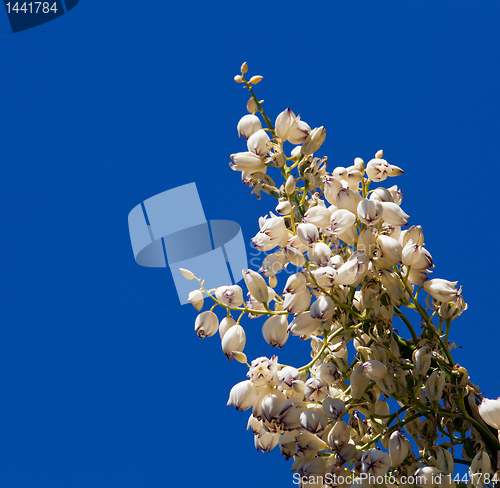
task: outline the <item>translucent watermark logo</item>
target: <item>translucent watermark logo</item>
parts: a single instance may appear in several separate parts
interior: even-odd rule
[[[73,9],[79,2],[79,0],[61,0],[39,1],[19,1],[3,0],[13,33],[29,29],[53,20],[63,15]]]
[[[170,267],[177,293],[181,304],[187,303],[188,293],[199,287],[198,282],[186,280],[181,274],[179,268],[188,269],[205,281],[205,289],[211,289],[224,285],[235,284],[243,279],[241,270],[248,268],[247,256],[241,228],[236,222],[225,220],[207,220],[200,199],[195,183],[190,183],[164,192],[150,198],[133,208],[128,217],[129,232],[134,256],[137,264],[147,267]]]

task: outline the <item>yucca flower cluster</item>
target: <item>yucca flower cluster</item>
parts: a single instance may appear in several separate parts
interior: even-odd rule
[[[259,198],[263,192],[277,199],[275,210],[259,220],[259,231],[252,240],[255,248],[267,253],[259,271],[242,270],[248,294],[237,285],[205,290],[202,279],[183,269],[185,278],[198,280],[200,288],[189,295],[189,302],[200,312],[207,296],[214,306],[198,315],[194,328],[200,338],[220,335],[223,354],[249,366],[247,378],[231,388],[228,404],[242,411],[252,410],[247,424],[254,434],[255,447],[264,452],[278,447],[285,458],[293,460],[294,478],[300,486],[447,486],[464,485],[454,475],[454,463],[467,464],[469,472],[468,485],[479,487],[495,482],[498,476],[500,401],[483,399],[478,387],[471,382],[465,368],[453,362],[449,337],[451,324],[467,308],[456,282],[430,277],[434,267],[432,256],[425,246],[422,227],[408,224],[409,217],[402,208],[402,190],[378,185],[404,172],[384,159],[382,150],[366,163],[358,156],[350,167],[337,167],[327,172],[327,156],[316,156],[326,137],[325,127],[312,128],[287,107],[272,123],[252,89],[263,77],[244,78],[248,68],[245,62],[235,80],[249,90],[248,113],[236,124],[239,136],[246,139],[248,150],[232,154],[230,165]],[[262,335],[270,346],[283,348],[291,334],[311,343],[311,357],[307,364],[298,367],[280,364],[277,356],[255,358],[249,365],[244,353],[246,334],[241,321],[245,315],[253,319],[263,317]],[[286,270],[289,276],[283,289],[278,291],[278,274]],[[280,185],[267,172],[272,169],[283,179]],[[413,326],[415,312],[420,315],[418,327]],[[214,309],[225,312],[221,321]]]

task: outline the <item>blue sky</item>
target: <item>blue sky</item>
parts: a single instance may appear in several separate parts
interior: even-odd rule
[[[330,167],[350,165],[357,155],[367,161],[381,148],[389,162],[406,170],[397,182],[405,194],[402,206],[414,224],[423,224],[426,244],[436,261],[435,277],[461,281],[469,308],[453,325],[452,338],[462,349],[454,350],[456,358],[490,399],[500,395],[497,373],[498,320],[496,311],[498,266],[496,215],[498,207],[495,182],[499,140],[499,4],[493,1],[387,2],[148,2],[101,2],[82,0],[75,9],[51,23],[12,35],[6,15],[0,12],[1,75],[0,135],[1,193],[3,200],[2,332],[0,343],[0,481],[4,487],[144,487],[185,486],[200,480],[207,486],[291,486],[290,466],[275,452],[265,455],[255,452],[252,435],[245,430],[248,416],[225,407],[230,387],[245,378],[245,366],[226,362],[216,337],[200,341],[192,330],[196,313],[191,307],[172,305],[173,286],[167,270],[141,268],[133,259],[127,227],[127,213],[142,200],[171,188],[196,181],[207,218],[237,220],[247,241],[258,231],[257,219],[275,206],[271,199],[256,200],[228,167],[229,154],[245,149],[235,130],[249,96],[231,80],[246,60],[252,73],[265,76],[257,91],[272,119],[288,106],[312,126],[325,125],[328,135],[322,151],[329,156]],[[255,322],[247,323],[248,357],[272,354]],[[283,362],[306,363],[307,348],[296,337],[278,355]]]

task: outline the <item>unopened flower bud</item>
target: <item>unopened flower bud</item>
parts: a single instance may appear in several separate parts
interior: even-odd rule
[[[438,370],[436,370],[431,373],[425,384],[425,390],[427,398],[432,402],[439,402],[441,399],[446,379],[444,373]]]
[[[285,184],[285,191],[287,195],[291,195],[294,192],[296,187],[295,183],[295,179],[293,175],[290,175],[287,180]]]
[[[189,280],[195,279],[193,278],[195,277],[194,274],[190,271],[188,270],[183,268],[179,268],[180,271],[183,277]]]
[[[240,152],[230,155],[232,162],[229,163],[231,168],[235,171],[248,171],[253,173],[258,172],[264,171],[266,167],[265,163],[263,159],[252,152]]]
[[[324,141],[326,137],[326,129],[322,126],[314,129],[310,132],[302,146],[301,150],[302,154],[307,155],[313,154],[315,152],[320,148]]]
[[[240,70],[242,74],[245,74],[248,70],[248,66],[246,62],[244,62],[241,66]]]
[[[297,117],[289,107],[277,116],[275,123],[275,130],[277,137],[283,141],[287,140],[289,135],[297,126],[301,116]]]
[[[250,114],[254,114],[257,110],[258,109],[257,104],[253,97],[252,97],[248,100],[247,105],[247,110]]]
[[[266,303],[269,301],[269,297],[268,288],[264,278],[257,273],[249,269],[243,271],[243,276],[247,287],[250,293],[258,302],[262,303]]]
[[[263,78],[263,76],[257,75],[252,77],[251,77],[248,83],[253,84],[258,84]]]
[[[244,78],[240,75],[236,75],[234,78],[234,81],[238,83],[242,83],[243,79]]]
[[[188,303],[192,304],[194,308],[198,311],[200,311],[203,307],[204,302],[204,298],[202,292],[199,290],[194,290],[189,293],[188,299]]]
[[[227,404],[227,406],[233,405],[238,410],[244,411],[252,407],[254,403],[257,398],[257,391],[255,387],[251,381],[247,380],[236,384],[231,390]]]
[[[211,337],[217,332],[218,328],[218,319],[215,313],[211,311],[205,311],[198,315],[195,322],[195,332],[197,333],[198,337],[202,339],[206,337]]]

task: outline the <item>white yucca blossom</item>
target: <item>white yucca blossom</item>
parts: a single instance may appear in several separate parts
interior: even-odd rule
[[[251,240],[257,251],[272,252],[259,261],[260,271],[243,270],[246,292],[236,284],[217,283],[212,289],[205,288],[204,279],[183,268],[179,272],[194,284],[187,300],[199,312],[194,328],[201,339],[219,333],[223,354],[248,367],[248,379],[233,386],[228,403],[243,411],[252,408],[248,423],[256,448],[264,453],[279,445],[280,454],[291,461],[291,468],[299,486],[373,486],[368,477],[393,476],[387,486],[404,485],[403,477],[415,476],[418,486],[454,486],[452,476],[457,460],[469,465],[470,485],[479,488],[495,473],[500,445],[496,430],[500,430],[500,400],[484,399],[464,368],[453,361],[451,336],[455,319],[467,308],[457,281],[429,278],[436,264],[425,246],[423,228],[417,224],[407,228],[409,216],[401,208],[403,193],[397,185],[386,187],[385,179],[403,174],[399,167],[389,163],[381,149],[365,164],[362,158],[355,158],[352,165],[330,167],[330,159],[319,153],[327,133],[324,127],[312,129],[288,108],[277,116],[273,125],[254,93],[246,105],[250,113],[238,122],[238,135],[248,140],[231,157],[231,169],[242,172],[242,181],[260,198],[264,192],[276,200],[276,213],[259,218],[259,230]],[[243,327],[247,318],[260,320],[263,347],[282,347],[301,340],[311,349],[297,364],[291,352],[282,366],[276,356],[246,360],[246,332],[254,334],[260,327]],[[235,80],[248,89],[263,79],[261,75],[245,79],[248,68],[245,62]],[[327,476],[344,476],[343,481],[332,479]],[[213,307],[203,312],[207,300]],[[232,248],[224,249],[231,260]],[[252,351],[259,343],[252,339]]]

